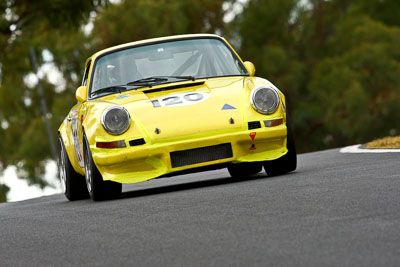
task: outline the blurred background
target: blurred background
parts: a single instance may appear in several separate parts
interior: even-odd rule
[[[81,82],[85,59],[98,50],[118,44],[149,38],[179,34],[196,33],[215,33],[225,37],[239,53],[243,60],[252,61],[256,67],[256,76],[267,78],[286,94],[293,122],[297,147],[300,153],[362,143],[380,137],[400,134],[400,0],[216,0],[43,0],[0,0],[0,202],[59,192],[56,163],[51,148],[41,107],[39,84],[43,88],[48,110],[45,117],[50,121],[53,138],[57,138],[57,129],[75,102],[75,91]],[[34,71],[30,48],[37,57],[38,72]]]

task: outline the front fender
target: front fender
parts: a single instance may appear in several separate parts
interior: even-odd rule
[[[64,144],[67,154],[72,166],[75,171],[76,172],[82,175],[84,175],[84,168],[80,167],[75,151],[75,149],[72,137],[73,135],[71,127],[71,122],[70,122],[66,119],[63,124],[62,124],[58,130],[59,135],[61,138]]]

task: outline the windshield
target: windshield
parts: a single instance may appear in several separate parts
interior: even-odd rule
[[[105,88],[124,85],[146,78],[163,76],[168,77],[181,76],[190,77],[194,79],[224,76],[235,76],[248,75],[243,65],[234,53],[229,49],[225,43],[217,39],[189,39],[155,44],[137,47],[129,48],[108,54],[98,59],[94,67],[94,73],[91,88],[91,93]],[[164,78],[163,83],[166,83]],[[170,82],[177,81],[176,79]]]

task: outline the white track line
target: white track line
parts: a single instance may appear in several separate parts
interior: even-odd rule
[[[342,148],[340,150],[341,153],[397,153],[395,152],[399,153],[400,151],[400,149],[367,149],[359,148],[363,145],[359,144],[358,145],[354,145]]]

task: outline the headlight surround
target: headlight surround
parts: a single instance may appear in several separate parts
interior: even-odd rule
[[[129,128],[130,124],[130,116],[128,112],[125,108],[120,106],[114,105],[115,106],[111,106],[104,110],[101,120],[103,127],[107,132],[113,135],[119,135],[123,133]]]
[[[261,86],[254,89],[251,94],[250,100],[251,104],[256,111],[263,114],[269,114],[274,113],[277,109],[279,105],[280,99],[279,95],[276,89],[266,86]]]

